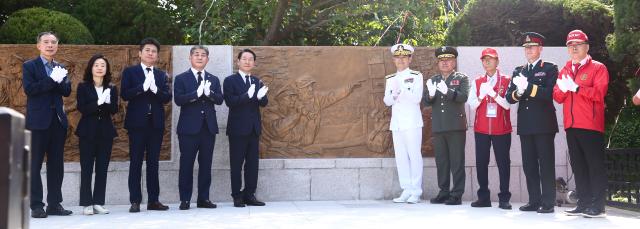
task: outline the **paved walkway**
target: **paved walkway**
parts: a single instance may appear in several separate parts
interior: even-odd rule
[[[106,228],[110,229],[119,228],[273,228],[395,228],[472,228],[536,228],[540,229],[565,228],[593,229],[600,228],[637,228],[640,224],[640,213],[607,208],[607,218],[594,219],[566,216],[560,212],[568,208],[557,206],[555,214],[542,214],[521,212],[516,209],[523,204],[514,204],[514,210],[507,211],[497,208],[497,203],[491,208],[471,208],[468,201],[459,206],[432,205],[424,202],[417,204],[395,204],[390,201],[297,201],[293,202],[268,202],[266,207],[233,208],[231,203],[220,203],[217,209],[197,209],[192,202],[192,209],[187,211],[179,211],[177,204],[170,204],[171,209],[165,212],[149,211],[144,210],[140,213],[132,214],[127,212],[129,206],[119,205],[107,206],[112,214],[87,216],[81,215],[81,207],[75,206],[68,208],[74,211],[74,215],[66,217],[54,216],[43,219],[31,219],[30,224],[31,228],[51,229],[56,228],[72,229],[77,228]]]

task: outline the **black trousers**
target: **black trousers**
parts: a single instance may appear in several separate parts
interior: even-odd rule
[[[193,175],[194,163],[197,157],[199,166],[198,173],[198,193],[197,200],[209,200],[212,171],[212,160],[215,142],[215,134],[210,133],[206,121],[204,121],[201,129],[198,134],[190,135],[178,135],[180,151],[179,185],[180,201],[190,201],[192,196],[193,184]]]
[[[578,206],[583,207],[594,208],[598,210],[604,210],[605,204],[605,198],[607,186],[607,177],[605,164],[604,143],[604,137],[603,133],[591,130],[572,128],[566,129],[567,137],[567,142],[569,151],[571,168],[574,174],[578,198]]]
[[[477,179],[478,180],[479,188],[477,192],[478,200],[485,201],[490,201],[490,191],[488,187],[488,167],[490,159],[490,149],[493,143],[494,154],[496,163],[498,169],[500,184],[500,192],[498,193],[499,201],[503,202],[507,202],[511,199],[511,194],[509,190],[510,174],[510,154],[509,154],[511,143],[511,133],[500,135],[489,135],[475,132],[475,136]]]
[[[259,135],[252,134],[247,136],[229,136],[230,158],[231,194],[233,198],[242,198],[254,195],[257,187],[257,183],[259,163],[259,155],[258,151],[259,143]],[[244,166],[244,188],[241,192],[242,182],[242,170]]]
[[[62,126],[55,112],[53,112],[53,116],[49,128],[42,130],[31,130],[32,135],[31,150],[31,162],[30,173],[31,179],[30,186],[31,198],[30,209],[44,208],[43,197],[43,189],[40,171],[46,154],[47,160],[46,178],[47,180],[47,202],[49,206],[54,206],[58,205],[63,201],[62,196],[61,189],[64,173],[64,163],[63,158],[67,129]]]
[[[148,202],[157,202],[159,197],[159,180],[158,176],[159,158],[160,151],[163,138],[164,129],[155,129],[150,118],[149,117],[147,127],[139,129],[132,129],[128,130],[130,159],[130,167],[128,180],[128,184],[130,195],[130,203],[141,203],[142,199],[141,182],[141,174],[143,161],[146,153],[146,182],[147,186]]]
[[[105,204],[105,196],[107,177],[107,172],[110,160],[112,150],[113,138],[109,137],[103,137],[98,134],[95,138],[81,137],[79,138],[80,154],[81,176],[80,183],[80,206],[103,205]],[[95,180],[93,194],[91,189],[94,170],[94,164],[95,166]],[[96,130],[96,133],[101,133],[101,130]]]
[[[556,193],[555,186],[555,149],[554,144],[555,132],[548,134],[520,135],[522,151],[522,157],[523,169],[525,174],[527,187],[529,198],[529,204],[545,206],[546,207],[553,207],[555,204]]]

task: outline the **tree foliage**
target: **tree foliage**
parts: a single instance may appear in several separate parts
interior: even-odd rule
[[[23,43],[32,44],[36,42],[37,34],[43,31],[52,31],[56,33],[61,43],[72,44],[92,44],[94,40],[91,34],[85,25],[75,18],[67,14],[42,8],[29,8],[14,12],[4,24],[0,28],[0,43]]]

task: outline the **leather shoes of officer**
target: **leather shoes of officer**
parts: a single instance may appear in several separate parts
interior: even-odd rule
[[[67,216],[72,214],[72,211],[64,209],[61,205],[57,204],[59,205],[53,206],[47,206],[46,211],[47,215],[48,215]]]
[[[93,215],[94,213],[93,206],[85,206],[87,207],[83,207],[83,214],[86,215]]]
[[[169,207],[165,205],[158,201],[150,203],[147,204],[147,210],[153,210],[164,211],[169,209]]]
[[[471,203],[471,207],[490,207],[492,206],[490,201],[486,200],[477,200]]]
[[[501,201],[500,200],[499,205],[498,207],[505,210],[510,210],[512,209],[512,205],[507,201]]]
[[[98,205],[93,205],[93,209],[95,214],[109,214],[110,212],[110,211],[103,207],[104,206]]]
[[[451,196],[445,201],[445,205],[461,205],[461,198],[459,197]]]
[[[216,208],[217,206],[217,205],[213,203],[209,200],[198,200],[197,203],[197,208]]]
[[[244,198],[244,202],[246,205],[253,206],[265,206],[265,203],[257,200],[255,196],[254,195],[250,195],[252,196],[246,197]]]
[[[406,202],[409,204],[415,204],[420,202],[420,195],[411,195],[407,200]]]
[[[190,209],[190,201],[181,201],[181,202],[179,206],[179,210],[186,210]]]
[[[132,203],[130,208],[129,211],[129,212],[133,213],[140,212],[140,204],[138,203]]]
[[[399,197],[393,199],[393,202],[396,203],[406,203],[407,201],[411,196],[411,194],[409,192],[403,191]]]
[[[583,213],[585,212],[586,208],[579,206],[578,206],[574,208],[569,210],[565,210],[564,213],[565,215],[570,216],[580,216],[584,215]]]
[[[234,205],[234,207],[245,207],[246,205],[245,206],[244,202],[242,198],[235,198],[233,199]]]
[[[584,211],[583,216],[586,218],[602,218],[606,217],[606,214],[604,210],[601,210],[593,208],[588,208]]]
[[[32,209],[31,216],[33,218],[47,218],[47,214],[44,210],[43,208],[37,208],[33,210]]]
[[[434,198],[430,199],[430,203],[433,204],[441,204],[445,203],[445,202],[448,198],[448,196],[437,196]]]
[[[536,211],[538,210],[540,206],[535,204],[528,203],[524,205],[519,208],[520,211]]]
[[[554,211],[554,206],[546,207],[548,206],[541,206],[537,211],[537,213],[553,213]]]

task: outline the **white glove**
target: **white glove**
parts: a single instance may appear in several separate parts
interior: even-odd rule
[[[59,66],[57,66],[53,68],[53,69],[50,76],[56,83],[60,83],[64,78],[67,74],[69,72],[65,69]]]
[[[559,89],[564,93],[566,93],[568,90],[566,79],[566,75],[562,75],[561,78],[556,80],[556,83]]]
[[[395,99],[400,94],[400,90],[401,90],[398,84],[397,80],[393,79],[391,79],[390,82],[391,86],[390,84],[391,90],[391,94],[394,98]]]
[[[211,87],[211,82],[207,80],[206,79],[203,87],[204,93],[205,96],[209,96],[211,94],[210,85]]]
[[[157,94],[157,92],[158,88],[157,87],[154,79],[152,78],[151,77],[150,85],[149,89],[155,94]]]
[[[251,84],[247,92],[249,98],[252,98],[254,94],[255,90],[255,84]]]
[[[104,95],[102,96],[104,101],[104,103],[109,104],[111,103],[110,94],[111,91],[110,88],[108,88],[104,90],[102,94]]]
[[[434,82],[430,79],[428,79],[426,83],[427,88],[429,95],[429,97],[431,97],[435,96],[436,92],[436,86],[435,82]]]
[[[98,98],[97,101],[97,105],[99,106],[103,104],[104,104],[105,100],[104,91],[102,93],[98,92],[97,93]]]
[[[569,76],[567,76],[565,81],[567,88],[567,90],[574,92],[576,92],[579,86],[577,85],[573,79]]]
[[[640,88],[637,93],[636,92],[635,97],[639,98],[640,100]]]
[[[201,97],[203,94],[204,93],[205,81],[201,81],[201,82],[198,87],[196,91],[197,93],[197,97]]]
[[[143,91],[148,91],[150,88],[152,79],[148,73],[145,77],[145,80],[143,84]]]
[[[268,87],[264,86],[260,88],[257,93],[257,97],[259,100],[263,98],[266,94],[268,90]]]
[[[445,80],[441,80],[437,85],[437,90],[441,92],[442,94],[446,95],[448,90],[448,88],[445,82],[443,81]]]
[[[488,82],[486,87],[485,85],[485,90],[486,94],[493,98],[494,97],[496,96],[496,92],[494,91],[492,86],[491,86]]]
[[[515,77],[514,77],[513,81],[516,86],[517,86],[517,90],[519,95],[522,95],[528,86],[529,83],[528,82],[526,77],[520,73],[519,76]]]
[[[480,84],[480,88],[478,98],[480,100],[484,99],[486,97],[488,90],[487,88],[490,87],[489,83],[485,83],[487,82]]]

